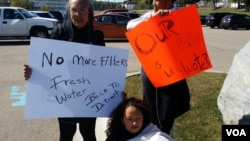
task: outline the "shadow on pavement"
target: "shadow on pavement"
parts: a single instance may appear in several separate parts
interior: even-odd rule
[[[0,40],[0,46],[6,46],[21,45],[29,45],[30,44],[30,40]]]
[[[128,42],[128,40],[126,39],[105,39],[105,42]]]

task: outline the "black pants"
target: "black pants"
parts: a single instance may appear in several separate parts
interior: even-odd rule
[[[151,104],[152,110],[152,122],[158,126],[162,131],[167,133],[170,134],[170,132],[173,126],[175,119],[176,118],[181,115],[188,111],[190,108],[190,95],[188,86],[185,79],[170,85],[158,88],[155,88],[147,76],[143,69],[141,71],[141,75],[143,91],[143,100],[147,101]]]
[[[77,123],[79,123],[79,128],[80,132],[83,137],[84,141],[96,141],[95,131],[96,119],[97,118],[58,118],[60,131],[60,137],[59,141],[72,141],[77,128]]]

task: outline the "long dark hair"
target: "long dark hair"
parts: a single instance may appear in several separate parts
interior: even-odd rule
[[[143,124],[142,129],[151,122],[151,113],[150,109],[151,109],[149,104],[139,99],[132,97],[133,98],[129,98],[120,103],[112,112],[108,121],[107,126],[107,130],[105,131],[108,138],[106,139],[114,141],[122,140],[124,140],[120,138],[123,136],[125,127],[122,122],[122,119],[124,115],[124,113],[127,107],[132,106],[136,107],[136,108],[142,112],[143,116]]]

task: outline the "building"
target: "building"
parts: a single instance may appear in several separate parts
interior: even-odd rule
[[[64,13],[65,13],[66,10],[68,6],[68,0],[30,0],[34,5],[34,9],[40,9],[43,5],[47,5],[53,10],[60,11]]]
[[[137,2],[132,1],[134,2],[129,1],[125,1],[121,4],[122,6],[123,7],[124,7],[130,10],[133,10],[137,3]]]

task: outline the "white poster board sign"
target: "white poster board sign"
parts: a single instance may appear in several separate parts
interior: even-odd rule
[[[28,81],[27,92],[27,98],[25,119],[40,118],[65,117],[108,117],[110,113],[122,100],[121,92],[124,91],[128,59],[128,50],[115,48],[68,42],[48,39],[36,38],[32,37],[30,44],[29,65],[32,69],[32,73],[31,77]]]

